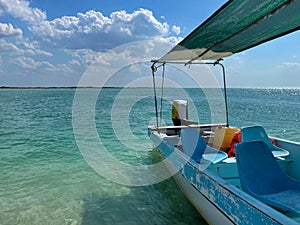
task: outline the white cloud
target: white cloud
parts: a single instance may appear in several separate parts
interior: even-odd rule
[[[95,62],[99,56],[100,54],[97,52],[93,51],[89,49],[79,49],[77,50],[66,50],[65,52],[71,56],[75,61],[79,62],[80,65],[84,65],[88,66]],[[78,64],[76,63],[70,63],[73,65]]]
[[[9,24],[0,23],[0,38],[15,36],[22,35],[22,30],[18,28],[14,28],[12,24],[8,23]]]
[[[70,63],[69,61],[70,65],[80,66],[81,65],[79,61],[77,60],[73,60],[75,59],[71,60]]]
[[[35,54],[42,55],[50,57],[51,57],[54,55],[50,52],[49,52],[39,49],[35,49]]]
[[[32,58],[21,56],[19,57],[17,57],[14,61],[14,63],[21,67],[25,69],[38,69],[36,68],[50,69],[54,68],[54,66],[48,62],[44,61],[36,61]]]
[[[300,70],[300,63],[298,62],[286,62],[282,65],[285,69],[296,70]]]
[[[48,57],[52,57],[53,56],[52,53],[43,50],[36,44],[38,43],[32,42],[32,43],[25,41],[27,40],[22,40],[22,42],[12,43],[0,38],[0,55],[3,54],[8,55],[6,56],[14,57],[20,55],[43,55]]]
[[[24,47],[25,49],[23,53],[23,54],[38,55],[42,55],[50,57],[54,55],[53,54],[49,52],[45,51],[41,49],[40,50],[40,46],[37,41],[32,41],[25,39],[22,40],[22,41],[18,43],[19,45]]]
[[[47,86],[49,82],[54,84],[76,85],[80,76],[86,69],[91,67],[95,62],[102,59],[101,65],[111,69],[118,68],[120,60],[125,62],[130,58],[138,61],[146,56],[148,60],[156,57],[160,57],[170,49],[178,40],[173,37],[168,37],[172,31],[174,33],[180,32],[180,28],[175,26],[169,31],[169,25],[156,19],[151,11],[144,9],[140,9],[130,13],[123,11],[112,12],[109,16],[105,16],[100,12],[92,10],[72,16],[66,16],[49,21],[46,20],[46,14],[39,9],[30,7],[29,0],[0,0],[0,15],[9,14],[17,19],[22,20],[28,23],[27,27],[22,30],[11,24],[0,23],[0,61],[8,67],[1,67],[0,75],[7,74],[8,69],[14,67],[15,79],[4,76],[8,84],[15,83],[19,76],[27,77],[26,84],[28,86],[36,85]],[[147,44],[139,46],[139,48],[131,49],[135,45],[129,45],[129,50],[125,45],[120,52],[114,51],[117,46],[122,46],[133,42],[147,40]],[[11,36],[17,36],[17,38],[6,39],[1,37],[9,37]],[[114,50],[108,54],[106,50]],[[27,28],[31,33],[25,32]],[[57,48],[51,50],[51,46]],[[48,62],[47,57],[51,57]],[[60,61],[55,59],[60,58]]]
[[[170,49],[178,40],[175,38],[154,38],[156,39],[134,42],[130,43],[119,46],[109,51],[103,53],[99,53],[98,57],[95,62],[88,67],[84,73],[80,82],[78,86],[102,86],[105,82],[108,86],[112,85],[115,86],[119,86],[126,85],[129,80],[132,79],[151,74],[149,62],[153,59],[157,59],[170,50]],[[142,64],[146,62],[147,66],[146,73]],[[128,67],[131,72],[128,75]],[[134,64],[138,63],[138,65]]]
[[[181,32],[181,28],[178,26],[173,25],[175,26],[172,27],[172,31],[177,35],[179,35]]]
[[[3,39],[0,39],[0,52],[3,54],[4,53],[17,54],[21,52],[20,50],[15,44],[11,43],[8,42]]]
[[[122,11],[113,12],[109,17],[105,17],[102,13],[91,10],[85,13],[78,13],[77,16],[66,16],[49,21],[45,21],[37,26],[30,27],[30,30],[49,44],[59,48],[72,49],[90,49],[94,51],[104,51],[126,43],[166,35],[168,32],[169,28],[168,24],[159,22],[153,15],[151,11],[144,9],[140,9],[129,14],[128,12]]]
[[[0,0],[0,15],[4,13],[8,13],[12,15],[13,17],[18,18],[19,18],[24,21],[28,22],[32,24],[37,24],[45,20],[46,18],[46,13],[41,11],[40,9],[35,8],[31,8],[30,5],[29,1],[25,0]]]

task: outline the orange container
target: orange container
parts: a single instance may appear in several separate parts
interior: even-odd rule
[[[240,130],[236,128],[222,127],[217,127],[215,130],[212,147],[219,149],[223,151],[226,151],[227,148],[229,148],[235,133],[236,132]]]

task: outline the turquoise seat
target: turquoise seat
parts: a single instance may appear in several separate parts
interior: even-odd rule
[[[242,189],[249,194],[267,204],[282,211],[288,211],[300,215],[300,182],[288,176],[279,165],[276,159],[269,149],[266,143],[262,141],[255,141],[251,142],[244,142],[235,145],[236,157],[241,186]]]
[[[273,145],[268,136],[264,128],[261,126],[256,125],[256,126],[243,127],[241,130],[241,136],[242,142],[261,141],[265,142],[266,143],[268,147],[272,152],[275,157],[282,157],[290,155],[288,154],[290,153],[286,150]]]
[[[197,128],[189,128],[185,129],[182,129],[180,133],[181,134],[181,138],[183,150],[186,154],[197,162],[206,163],[217,163],[227,158],[228,157],[226,153],[222,151],[213,148],[207,145],[200,134]]]

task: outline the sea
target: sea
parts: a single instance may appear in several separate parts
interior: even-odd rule
[[[188,88],[180,91],[170,88],[158,93],[156,98],[157,112],[156,112],[152,88],[60,88],[14,89],[0,89],[0,225],[7,225],[62,224],[71,225],[138,225],[142,224],[163,225],[207,224],[185,197],[172,178],[158,179],[147,179],[143,172],[129,174],[132,168],[139,170],[158,164],[162,160],[148,136],[147,127],[153,125],[172,125],[171,115],[173,99],[188,99],[189,119],[203,124],[210,123],[226,123],[226,110],[224,102],[224,91],[211,89],[203,90]],[[300,142],[300,89],[290,88],[284,89],[264,88],[259,89],[227,89],[228,121],[230,126],[239,127],[258,124],[263,126],[269,135]]]

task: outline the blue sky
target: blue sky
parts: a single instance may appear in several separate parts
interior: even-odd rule
[[[0,86],[76,86],[83,75],[97,61],[101,61],[103,67],[116,67],[108,70],[118,69],[116,57],[106,53],[122,45],[121,50],[130,52],[132,47],[131,43],[147,41],[144,50],[134,51],[122,55],[125,59],[133,56],[137,59],[148,60],[145,56],[158,57],[165,53],[176,43],[200,24],[225,2],[224,0],[202,1],[197,0],[177,1],[166,0],[162,1],[156,0],[149,1],[145,0],[111,0],[107,1],[95,0],[0,0]],[[224,63],[227,69],[228,85],[234,87],[300,87],[300,33],[297,32],[239,54],[229,57]],[[149,46],[156,46],[156,51],[150,52]],[[96,75],[101,77],[101,71]]]

